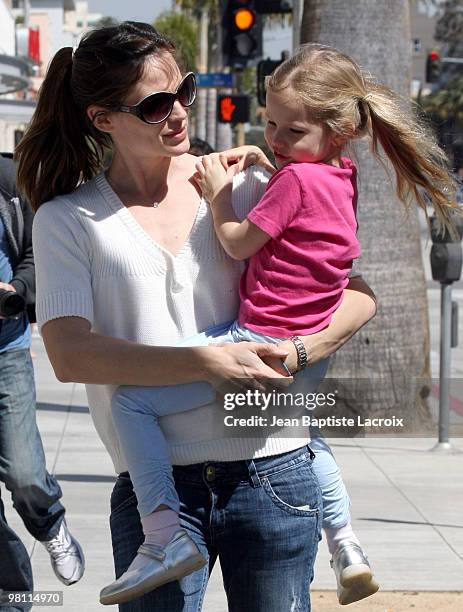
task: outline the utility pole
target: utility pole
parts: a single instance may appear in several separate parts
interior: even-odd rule
[[[207,89],[207,101],[206,124],[206,139],[213,149],[216,149],[216,138],[217,108],[217,89],[213,87]]]
[[[30,0],[24,0],[24,8],[23,6],[24,14],[24,27],[28,28],[30,23]]]
[[[236,142],[237,146],[243,146],[245,143],[245,127],[244,123],[236,123]],[[241,67],[235,69],[235,87],[239,94],[243,89],[243,68]]]
[[[300,31],[302,19],[303,11],[303,0],[293,0],[292,40],[293,40],[293,54],[300,45]]]
[[[206,73],[208,69],[208,32],[209,20],[208,11],[203,7],[200,14],[199,29],[199,46],[198,69],[199,73]],[[206,123],[207,101],[207,92],[205,88],[199,88],[197,96],[196,133],[196,137],[206,141]]]
[[[217,121],[217,113],[216,115],[216,132],[215,147],[217,151],[221,152],[232,147],[233,136],[231,126],[228,124],[221,123]],[[218,72],[230,72],[229,68],[225,69],[223,59],[223,44],[224,34],[222,26],[223,15],[222,11],[224,6],[221,2],[222,8],[220,11],[220,20],[221,20],[217,35],[216,68]],[[216,101],[217,99],[217,93],[231,93],[231,90],[222,90],[219,92],[215,91]],[[214,107],[215,113],[217,110],[217,101]]]

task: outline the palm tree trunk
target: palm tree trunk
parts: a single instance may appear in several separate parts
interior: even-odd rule
[[[358,147],[356,158],[359,169],[359,236],[362,247],[360,271],[377,295],[379,307],[377,317],[342,349],[333,360],[329,376],[351,379],[340,393],[349,412],[379,416],[404,414],[409,431],[424,431],[424,424],[429,425],[429,412],[424,399],[427,394],[427,385],[423,380],[413,383],[418,378],[429,377],[429,332],[426,287],[420,245],[420,235],[417,210],[412,210],[407,218],[393,192],[393,183],[387,177],[381,165],[377,163],[366,144]],[[333,0],[305,0],[301,31],[301,42],[318,42],[331,45],[355,58],[362,67],[405,97],[409,96],[410,62],[409,0],[389,0],[385,2]]]

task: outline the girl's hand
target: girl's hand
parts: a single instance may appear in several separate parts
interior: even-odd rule
[[[225,169],[227,169],[232,165],[237,165],[237,172],[242,171],[252,165],[259,165],[272,174],[277,170],[275,168],[271,163],[267,157],[259,147],[252,145],[246,145],[228,150],[227,150],[219,154],[220,160]]]
[[[279,345],[267,343],[239,342],[220,346],[214,345],[208,346],[205,379],[221,393],[226,389],[232,388],[236,391],[244,389],[257,389],[265,392],[266,385],[286,387],[293,382],[293,378],[288,376],[283,369],[277,371],[266,365],[265,361],[274,359],[279,361],[287,356],[287,351]]]
[[[211,204],[219,194],[227,190],[231,191],[233,181],[233,177],[237,171],[237,166],[231,166],[226,169],[221,162],[218,153],[214,153],[210,155],[204,156],[196,164],[196,172],[194,177],[202,192],[204,198]]]

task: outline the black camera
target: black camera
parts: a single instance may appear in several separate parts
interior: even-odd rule
[[[26,302],[24,298],[16,292],[3,289],[0,289],[0,316],[7,319],[12,319],[17,318],[26,310]]]

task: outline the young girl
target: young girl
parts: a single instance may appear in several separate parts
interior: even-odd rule
[[[401,111],[393,92],[367,78],[353,60],[334,49],[317,45],[306,45],[279,67],[268,81],[266,141],[274,153],[278,170],[271,179],[262,199],[242,222],[230,204],[234,169],[223,166],[218,155],[205,156],[197,165],[196,179],[211,207],[216,232],[225,250],[232,258],[249,261],[240,286],[241,303],[238,320],[212,335],[205,332],[182,343],[190,346],[214,342],[263,341],[274,343],[290,338],[298,351],[298,370],[307,369],[304,375],[313,389],[326,372],[327,360],[309,368],[310,358],[298,336],[317,332],[329,325],[332,315],[341,303],[353,261],[361,254],[356,234],[356,169],[352,162],[342,155],[343,148],[354,138],[370,135],[375,156],[381,144],[395,171],[398,196],[405,205],[412,195],[424,210],[425,204],[420,188],[426,190],[442,223],[450,224],[453,185],[446,169],[444,154],[412,116]],[[159,416],[197,407],[212,401],[216,394],[207,383],[162,388],[120,387],[113,397],[113,416],[124,450],[136,493],[147,543],[161,548],[169,543],[178,529],[179,504],[172,479],[168,448],[156,421]],[[324,525],[338,583],[338,597],[343,605],[375,593],[378,587],[349,521],[348,509],[326,515]],[[102,602],[107,594],[124,596],[129,591],[139,594],[158,585],[147,577],[144,553],[138,555],[126,573],[102,591]],[[325,512],[330,493],[322,484]],[[328,456],[329,452],[318,437],[314,442]],[[144,568],[143,584],[136,578],[140,568]],[[339,505],[338,491],[333,500]]]

